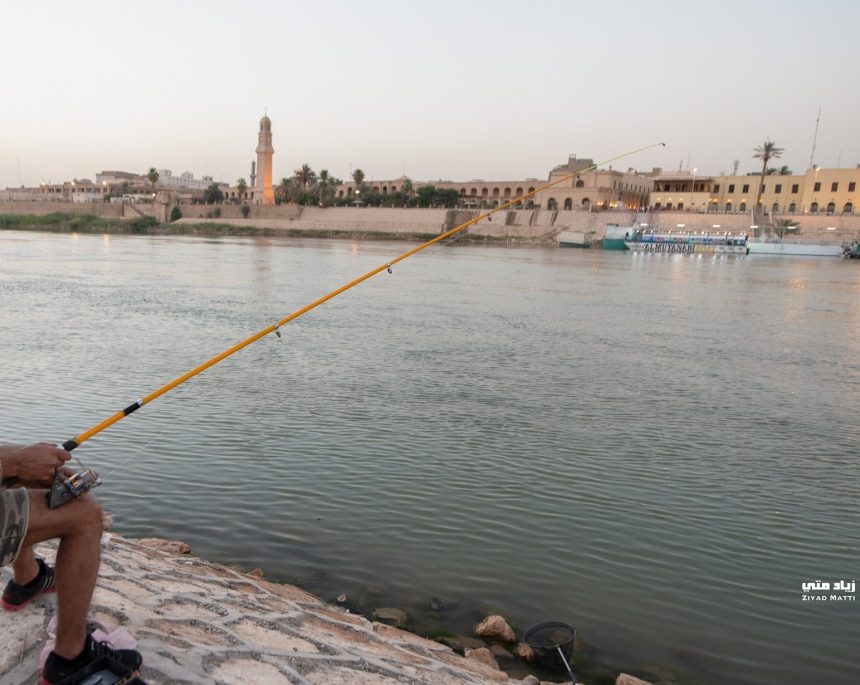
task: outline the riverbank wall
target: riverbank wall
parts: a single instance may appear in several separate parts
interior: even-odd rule
[[[34,216],[62,213],[97,216],[104,219],[130,220],[151,216],[162,224],[151,232],[229,233],[233,226],[238,234],[274,234],[340,237],[344,236],[404,239],[434,236],[481,215],[479,210],[355,207],[326,208],[292,205],[270,206],[250,206],[248,218],[243,217],[240,205],[180,205],[183,219],[169,224],[165,223],[171,207],[167,203],[133,204],[33,202],[0,202],[0,215]],[[628,226],[636,222],[661,231],[706,231],[752,233],[750,214],[719,213],[604,211],[518,209],[500,211],[469,228],[470,235],[493,241],[555,245],[561,231],[591,233],[596,240],[604,236],[608,225]],[[835,244],[846,244],[860,238],[860,215],[805,214],[774,217],[773,222],[784,218],[799,222],[799,229],[785,232],[786,240]]]

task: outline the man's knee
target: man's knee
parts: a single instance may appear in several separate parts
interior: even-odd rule
[[[100,535],[103,529],[102,509],[101,505],[97,499],[88,493],[86,493],[67,505],[70,519],[75,523],[75,527],[80,531],[85,532],[97,533]]]

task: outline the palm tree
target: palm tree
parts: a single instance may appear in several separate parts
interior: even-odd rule
[[[237,180],[236,186],[239,194],[240,200],[244,198],[247,188],[247,182],[243,177]]]
[[[759,212],[761,194],[764,178],[767,174],[767,165],[769,160],[780,158],[784,150],[776,146],[776,144],[768,138],[764,144],[755,148],[753,158],[761,159],[763,164],[761,174],[761,178],[758,184],[754,206],[754,212]]]
[[[153,167],[151,167],[146,175],[147,180],[148,179],[152,186],[153,193],[154,193],[156,184],[159,178],[159,174],[157,170]]]
[[[407,198],[411,196],[413,192],[413,184],[411,180],[407,176],[403,181],[401,186],[401,190],[407,197]]]
[[[278,187],[279,192],[282,202],[286,203],[292,200],[292,188],[293,184],[292,179],[284,177],[281,181]]]
[[[335,179],[330,175],[327,169],[322,169],[319,173],[317,188],[319,199],[318,197],[321,206],[325,204],[334,196],[336,185]]]
[[[352,176],[355,183],[355,190],[357,199],[360,199],[360,195],[364,189],[364,181],[365,175],[363,171],[359,168],[353,172]]]
[[[799,231],[799,222],[792,220],[788,219],[784,219],[776,222],[776,226],[780,231],[780,240],[782,240],[786,230],[795,230]]]
[[[312,185],[316,179],[316,174],[306,162],[301,168],[294,171],[294,175],[297,182],[301,185],[302,189],[306,191],[309,185]]]

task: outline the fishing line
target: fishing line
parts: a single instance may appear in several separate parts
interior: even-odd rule
[[[492,215],[509,208],[552,187],[611,162],[657,147],[665,146],[665,143],[655,143],[632,150],[560,177],[537,188],[514,198],[459,225],[407,251],[284,317],[187,372],[107,418],[74,438],[61,443],[63,448],[70,451],[117,422],[231,355],[273,332],[280,338],[282,327],[286,324],[383,271],[391,273],[393,266],[432,245],[442,242],[484,220],[492,221]]]

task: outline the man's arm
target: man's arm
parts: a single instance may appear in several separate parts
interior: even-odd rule
[[[53,481],[55,470],[60,467],[71,458],[71,454],[65,450],[49,443],[37,443],[27,446],[18,445],[0,446],[0,479],[14,478],[20,481],[49,487]]]

